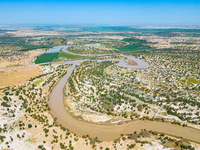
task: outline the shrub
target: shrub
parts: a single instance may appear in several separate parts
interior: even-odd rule
[[[123,139],[124,142],[126,139],[126,137],[121,138]]]
[[[30,124],[28,124],[28,128],[31,128],[33,126]]]
[[[1,143],[2,142],[5,140],[3,139],[7,137],[4,136],[0,136]]]
[[[46,133],[50,132],[48,131],[50,130],[45,128],[42,130]]]
[[[4,96],[3,99],[7,101],[8,101],[8,97],[6,96]]]
[[[65,145],[62,143],[60,143],[60,147],[61,149],[65,149]]]
[[[9,93],[10,92],[5,92],[5,95],[8,95]]]
[[[1,106],[6,107],[10,107],[9,103],[8,105],[7,102],[3,102],[2,101]]]
[[[131,149],[134,148],[136,144],[132,144],[128,147]]]
[[[166,136],[163,134],[163,133],[159,135],[161,136]]]
[[[38,147],[40,150],[43,146],[44,145],[39,145]]]

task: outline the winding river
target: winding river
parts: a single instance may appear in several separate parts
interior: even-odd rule
[[[72,72],[76,66],[76,65],[80,65],[80,62],[86,61],[88,60],[80,60],[76,61],[70,61],[65,63],[68,64],[72,64],[72,66],[68,69],[66,74],[57,84],[53,89],[50,95],[48,103],[51,109],[50,113],[55,117],[57,118],[57,122],[75,133],[79,136],[85,135],[88,134],[93,138],[98,137],[98,139],[106,141],[111,141],[120,137],[120,134],[123,133],[125,134],[132,133],[135,131],[139,132],[142,129],[150,130],[167,134],[182,137],[186,139],[200,143],[200,130],[194,129],[196,128],[187,127],[183,127],[176,125],[170,124],[170,123],[151,121],[143,121],[139,120],[133,121],[119,125],[100,125],[86,122],[78,120],[72,117],[67,111],[64,106],[63,99],[63,89],[66,83]],[[136,62],[138,65],[133,66],[129,65],[128,66],[124,60],[116,59],[98,60],[98,62],[100,62],[109,60],[120,61],[117,65],[132,69],[137,68],[142,68],[144,69],[150,67],[150,65],[144,61],[130,56],[124,56]]]

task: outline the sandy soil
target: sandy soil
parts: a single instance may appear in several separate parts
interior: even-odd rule
[[[16,67],[4,69],[0,69],[0,87],[4,87],[6,86],[22,84],[28,80],[32,77],[34,77],[40,74],[42,74],[41,68],[40,70],[38,66],[25,66],[21,67]]]
[[[129,64],[127,65],[138,65],[136,62],[130,59],[129,58],[126,62]]]

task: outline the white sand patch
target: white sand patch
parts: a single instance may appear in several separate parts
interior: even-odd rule
[[[163,148],[165,147],[158,142],[152,141],[150,142],[152,142],[152,146],[148,144],[144,144],[142,148],[145,150],[170,150],[174,148]]]
[[[2,135],[6,137],[7,138],[5,138],[3,143],[2,144],[1,142],[0,149],[4,149],[8,148],[8,145],[10,146],[10,150],[34,150],[38,148],[38,145],[42,145],[44,144],[40,141],[41,142],[37,142],[35,138],[33,138],[31,133],[30,133],[25,130],[24,131],[18,130],[14,130],[16,131],[9,132],[2,134]],[[45,146],[45,147],[47,150],[51,150],[51,147],[49,147]],[[21,138],[17,137],[17,135],[18,133]],[[11,136],[13,139],[13,141],[11,141]],[[9,144],[5,144],[7,143],[5,142],[9,142]],[[22,136],[22,135],[24,135],[23,139]]]
[[[82,118],[85,120],[95,122],[105,122],[111,119],[111,118],[105,115],[96,115],[88,114],[90,115],[84,114],[83,113]]]
[[[43,72],[43,74],[50,73],[55,71],[55,69],[49,65],[45,66],[39,66],[39,67]]]
[[[10,104],[12,106],[8,108],[10,109],[8,110],[12,110],[14,111],[14,115],[15,115],[13,118],[13,113],[9,112],[8,112],[6,107],[0,106],[0,127],[3,127],[5,123],[6,124],[7,124],[8,127],[12,126],[20,117],[24,115],[24,113],[21,109],[20,111],[21,105],[21,104],[19,101],[18,103]]]
[[[177,105],[172,104],[171,107],[176,109],[180,109],[178,108],[181,106]]]
[[[154,117],[163,118],[167,119],[168,120],[172,120],[181,121],[177,116],[169,115],[166,116],[162,115],[167,113],[166,110],[165,110],[158,106],[151,106],[152,109],[151,114],[153,114]]]
[[[120,105],[116,105],[114,108],[114,111],[120,111],[118,112],[124,111],[129,112],[133,110],[131,110],[131,106],[128,102],[127,104],[124,103]]]

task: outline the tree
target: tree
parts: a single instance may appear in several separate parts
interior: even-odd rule
[[[10,92],[5,92],[5,95],[8,95],[9,93]]]
[[[138,111],[142,111],[143,107],[142,105],[138,105],[138,107],[137,105]]]
[[[46,133],[50,132],[48,131],[50,130],[45,128],[42,130]]]
[[[6,101],[8,101],[8,97],[6,96],[5,96],[2,98]]]
[[[5,140],[3,139],[7,137],[4,136],[0,136],[0,141],[3,142]]]
[[[28,124],[28,128],[31,128],[33,126],[30,124]]]
[[[43,146],[44,145],[39,145],[38,147],[40,150]]]
[[[60,147],[61,149],[65,149],[65,145],[62,143],[60,143]]]

